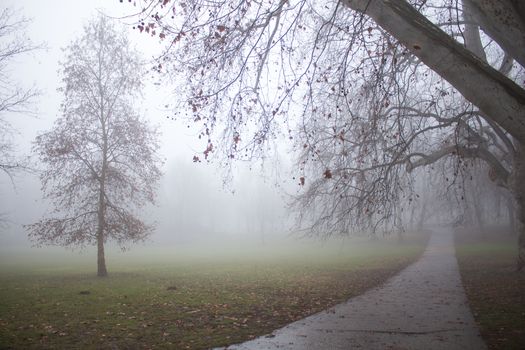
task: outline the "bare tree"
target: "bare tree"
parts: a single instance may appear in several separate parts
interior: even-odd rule
[[[13,136],[16,132],[9,120],[7,114],[18,113],[28,113],[31,111],[30,106],[31,101],[39,94],[35,88],[25,89],[20,86],[12,79],[10,69],[12,62],[25,54],[38,49],[25,34],[25,30],[30,21],[25,19],[9,8],[4,8],[0,13],[0,171],[5,174],[12,180],[15,173],[20,170],[25,169],[27,164],[15,155],[15,151],[13,143]]]
[[[46,167],[41,176],[46,197],[53,201],[55,208],[52,216],[28,226],[30,238],[38,244],[55,244],[65,246],[82,246],[96,244],[98,251],[98,276],[107,276],[104,251],[104,243],[110,239],[117,241],[120,246],[125,247],[126,243],[141,241],[147,237],[153,229],[136,216],[134,209],[154,202],[156,186],[161,175],[158,151],[158,133],[133,110],[133,100],[140,92],[142,73],[141,62],[137,53],[130,48],[130,44],[123,34],[119,34],[107,18],[101,16],[88,23],[82,37],[72,42],[65,51],[66,55],[62,70],[64,101],[62,105],[62,116],[58,118],[52,130],[38,136],[33,148]]]
[[[479,159],[487,163],[494,181],[511,192],[516,204],[516,228],[519,234],[518,268],[525,266],[525,140],[525,91],[522,87],[525,45],[525,14],[523,5],[513,0],[486,1],[482,0],[337,0],[321,3],[307,0],[256,2],[248,0],[210,2],[201,0],[178,3],[167,1],[143,1],[136,29],[166,41],[166,51],[155,68],[185,83],[180,89],[192,118],[202,126],[202,136],[209,140],[204,156],[221,149],[229,159],[248,158],[265,151],[268,141],[284,133],[293,138],[300,153],[300,183],[308,187],[300,203],[315,206],[318,219],[313,225],[327,232],[347,232],[351,227],[374,226],[397,217],[396,208],[405,195],[409,198],[409,173],[422,166],[428,166],[448,157],[456,157],[462,160]]]

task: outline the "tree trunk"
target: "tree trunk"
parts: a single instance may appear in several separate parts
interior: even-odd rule
[[[107,277],[107,274],[108,275],[105,261],[104,244],[104,240],[103,235],[98,235],[97,238],[97,276],[102,277]]]
[[[495,223],[501,224],[501,220],[502,214],[501,204],[502,196],[500,191],[496,191],[495,193],[494,191],[495,196],[494,203],[494,208],[493,219]]]
[[[474,213],[476,217],[476,221],[478,229],[479,229],[481,234],[483,235],[484,234],[483,230],[485,226],[484,218],[483,215],[483,211],[481,201],[481,196],[476,192],[473,197],[473,205]]]
[[[506,201],[507,205],[508,216],[509,226],[509,230],[511,235],[516,235],[516,224],[515,213],[516,211],[514,203],[514,198],[513,198],[509,196]]]
[[[482,61],[487,62],[486,54],[480,37],[479,28],[475,19],[473,15],[471,7],[472,5],[469,0],[463,0],[463,17],[465,21],[464,39],[465,43],[465,47],[471,51],[481,59]]]
[[[403,228],[402,227],[398,227],[397,230],[397,242],[399,243],[403,243],[404,241],[404,232],[405,232]]]
[[[106,267],[104,249],[106,219],[105,218],[106,211],[105,194],[105,183],[107,168],[107,134],[105,131],[105,124],[102,118],[103,137],[102,160],[102,165],[99,183],[100,181],[98,204],[98,216],[97,239],[97,263],[98,269],[96,274],[100,277],[104,277],[108,276]]]
[[[106,210],[105,183],[108,164],[107,158],[108,154],[108,134],[104,104],[104,89],[101,80],[98,78],[98,84],[100,99],[100,113],[99,118],[102,136],[102,143],[101,154],[102,158],[101,171],[99,181],[98,215],[97,240],[97,276],[102,277],[107,277],[108,274],[105,261],[104,244],[105,240],[106,216],[105,218]],[[101,60],[102,51],[98,52],[99,57],[98,76],[102,77],[102,65],[100,64]]]
[[[411,203],[409,219],[409,229],[413,231],[415,230],[415,215],[416,205],[414,201],[411,202]]]
[[[401,209],[399,207],[395,209],[396,211],[396,216],[395,225],[397,233],[397,239],[399,243],[402,243],[404,240],[404,235],[405,229],[403,224],[402,217]]]
[[[96,236],[97,236],[97,276],[102,277],[107,277],[107,272],[105,260],[104,245],[104,236],[105,216],[104,193],[104,180],[102,179],[100,183],[99,195],[98,208],[98,224]],[[104,174],[104,168],[103,171]]]
[[[428,214],[427,213],[427,202],[428,201],[424,200],[419,217],[419,218],[416,229],[419,231],[422,231],[423,227],[426,222]]]
[[[518,236],[518,250],[517,267],[518,271],[522,270],[525,266],[525,164],[524,153],[525,145],[520,145],[516,153],[514,163],[514,173],[513,190],[515,198],[515,229]]]
[[[512,55],[516,61],[525,67],[525,52],[522,51],[525,46],[525,24],[523,16],[523,5],[516,6],[512,4],[512,0],[499,0],[495,1],[479,0],[464,0],[464,4],[470,13],[470,17],[475,18],[477,22],[484,31],[502,47],[504,51]]]
[[[370,16],[374,21],[398,40],[427,66],[446,80],[458,90],[464,97],[475,105],[486,115],[521,142],[525,142],[525,92],[522,88],[492,67],[484,62],[438,27],[432,23],[405,0],[346,0],[341,3],[354,10],[363,12]],[[513,42],[516,46],[517,51],[524,49],[520,39],[516,38]],[[505,25],[506,29],[513,33],[509,25]],[[516,35],[522,35],[519,29]]]

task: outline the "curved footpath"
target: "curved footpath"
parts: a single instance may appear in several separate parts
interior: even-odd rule
[[[420,260],[408,267],[381,286],[327,310],[290,324],[270,334],[242,344],[232,345],[222,349],[234,350],[291,349],[394,349],[398,350],[415,349],[486,349],[473,318],[462,286],[455,254],[453,235],[450,228],[433,231],[426,249]]]

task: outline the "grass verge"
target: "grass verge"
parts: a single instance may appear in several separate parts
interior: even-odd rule
[[[483,337],[490,349],[498,349],[519,350],[524,349],[525,343],[525,274],[516,272],[516,239],[503,230],[497,230],[481,233],[463,230],[456,233],[456,249],[458,262],[463,282],[471,309]]]
[[[334,305],[380,284],[419,257],[427,241],[421,239],[414,243],[363,243],[336,251],[316,251],[285,258],[261,259],[223,259],[219,261],[158,261],[149,265],[144,262],[114,264],[109,278],[99,279],[81,267],[63,268],[26,267],[18,269],[12,263],[8,269],[0,269],[0,348],[5,349],[192,349],[204,349],[241,342],[270,332],[286,324]]]

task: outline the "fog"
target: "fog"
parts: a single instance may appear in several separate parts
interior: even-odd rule
[[[525,342],[523,329],[525,252],[523,83],[525,75],[523,48],[488,32],[506,26],[509,38],[524,29],[509,30],[509,23],[525,23],[523,7],[501,1],[511,18],[502,24],[500,13],[485,2],[401,1],[262,1],[3,0],[0,16],[0,40],[5,38],[7,7],[22,28],[10,37],[35,48],[9,59],[10,41],[0,43],[0,348],[115,349],[233,349],[253,349],[442,348],[444,343],[462,348],[516,348]],[[9,111],[9,94],[34,89],[39,92],[29,105],[19,104],[21,111]],[[499,99],[487,100],[489,90]]]
[[[162,134],[160,154],[164,160],[163,173],[156,205],[144,208],[142,216],[157,225],[155,231],[144,244],[130,249],[138,249],[142,246],[155,246],[164,247],[172,245],[205,244],[212,246],[218,242],[251,242],[254,246],[290,238],[294,220],[287,208],[292,196],[301,191],[291,171],[294,160],[289,155],[288,145],[278,145],[265,162],[234,162],[231,168],[226,168],[219,162],[194,163],[192,157],[206,148],[206,143],[198,138],[198,130],[186,121],[168,118],[172,113],[163,107],[169,104],[175,87],[164,81],[160,85],[152,72],[151,79],[145,81],[144,98],[138,105],[139,111],[158,127]],[[17,132],[13,136],[19,157],[30,157],[32,142],[37,134],[50,129],[58,114],[63,97],[56,89],[60,86],[58,71],[63,48],[81,34],[86,21],[99,12],[119,18],[127,11],[131,13],[134,7],[114,1],[26,1],[5,1],[6,6],[19,11],[18,15],[31,19],[26,31],[31,41],[43,48],[19,57],[10,67],[12,78],[26,88],[33,86],[42,91],[28,113],[12,113],[6,117]],[[31,245],[22,226],[36,221],[49,211],[50,206],[43,198],[37,173],[20,172],[12,179],[4,174],[0,175],[0,212],[5,220],[0,236],[0,246],[6,250],[16,247],[28,249]],[[428,175],[435,171],[424,170],[416,184],[419,199],[412,202],[412,208],[399,215],[405,222],[414,221],[414,209],[421,210],[419,217],[426,217],[431,224],[453,223],[468,213],[467,221],[474,222],[473,216],[481,217],[479,208],[466,204],[465,193],[474,192],[467,187],[476,188],[476,184],[465,184],[454,190],[447,185],[441,189],[426,190],[433,179]],[[162,48],[157,41],[130,30],[129,37],[146,58],[153,58]],[[490,193],[483,198],[486,213],[496,216],[487,220],[506,222],[506,214],[500,214],[503,199]],[[38,169],[39,165],[33,156],[32,165]]]
[[[195,163],[191,160],[194,154],[202,152],[203,144],[197,137],[197,131],[182,120],[176,121],[166,118],[170,113],[162,108],[168,103],[171,92],[169,85],[160,86],[152,79],[145,83],[144,98],[138,109],[162,132],[160,155],[164,158],[163,175],[159,189],[156,205],[145,208],[141,216],[156,224],[155,231],[144,244],[129,248],[134,250],[147,246],[156,246],[223,243],[241,241],[259,244],[275,238],[279,239],[288,237],[291,221],[285,208],[289,193],[296,189],[283,175],[289,160],[281,156],[281,163],[269,162],[263,166],[259,164],[238,163],[227,170],[217,163]],[[37,134],[50,129],[58,114],[63,95],[56,90],[60,83],[57,73],[63,48],[82,32],[84,23],[100,10],[108,15],[122,16],[123,9],[132,10],[130,6],[125,7],[117,1],[48,1],[44,2],[28,0],[24,1],[6,1],[5,5],[19,11],[19,15],[32,19],[26,33],[34,44],[42,44],[44,48],[17,59],[11,67],[12,78],[24,87],[36,86],[42,93],[32,104],[31,113],[12,113],[6,116],[18,133],[13,136],[19,157],[29,157],[32,143]],[[0,177],[0,212],[6,220],[0,235],[0,245],[4,251],[16,248],[30,248],[31,244],[22,226],[36,221],[51,209],[43,198],[37,173],[20,172],[12,180],[4,174]],[[147,59],[158,52],[155,40],[148,40],[132,31],[130,38]],[[32,158],[33,166],[38,167],[38,163]]]

